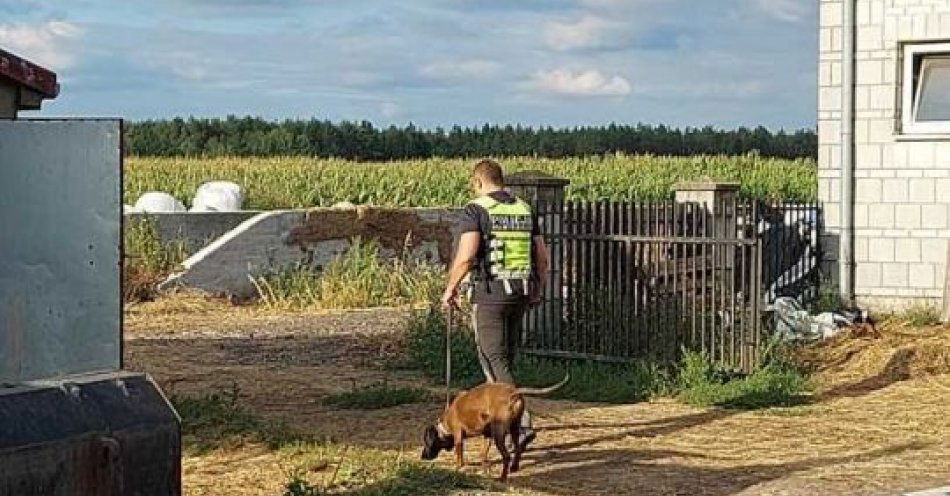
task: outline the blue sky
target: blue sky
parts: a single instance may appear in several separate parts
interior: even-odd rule
[[[413,123],[425,127],[489,123],[566,126],[615,122],[727,127],[760,125],[790,129],[815,126],[816,113],[817,2],[802,0],[404,0],[397,2],[358,0],[0,0],[0,46],[57,70],[63,88],[59,98],[45,106],[42,115],[120,116],[131,119],[194,116],[254,115],[272,119],[293,118],[366,119],[381,125]]]

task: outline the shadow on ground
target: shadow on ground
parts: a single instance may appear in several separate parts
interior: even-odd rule
[[[649,450],[615,449],[603,450],[573,449],[554,458],[547,458],[535,473],[515,480],[513,486],[556,494],[570,495],[583,494],[643,494],[727,496],[739,493],[749,488],[807,470],[845,462],[863,462],[925,447],[917,444],[901,444],[878,450],[869,451],[856,456],[820,457],[782,464],[755,464],[724,468],[714,468],[686,464],[695,455]]]

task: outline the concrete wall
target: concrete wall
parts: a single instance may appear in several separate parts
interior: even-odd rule
[[[319,209],[263,212],[245,221],[196,253],[183,263],[184,271],[174,275],[161,286],[165,289],[181,286],[222,294],[252,296],[257,292],[250,278],[304,263],[320,268],[328,263],[336,256],[346,252],[353,238],[377,241],[384,256],[402,255],[408,249],[411,256],[436,263],[447,263],[452,256],[460,210],[440,209],[379,209],[362,207],[354,209]]]
[[[855,147],[855,222],[856,294],[860,303],[873,307],[900,307],[917,300],[926,299],[935,302],[942,297],[950,226],[950,135],[937,139],[915,140],[899,135],[901,78],[900,43],[934,40],[950,40],[950,0],[857,0]],[[843,2],[839,0],[820,0],[819,114],[819,197],[825,206],[829,257],[836,258],[840,208],[842,79]],[[829,273],[837,278],[837,269],[832,267]]]
[[[126,229],[146,220],[153,222],[159,239],[162,243],[184,242],[187,253],[194,253],[199,250],[245,221],[261,213],[257,211],[243,211],[241,212],[204,212],[160,213],[147,214],[137,213],[128,213],[124,215]]]

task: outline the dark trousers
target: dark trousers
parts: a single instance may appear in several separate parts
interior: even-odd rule
[[[478,357],[487,381],[515,384],[512,370],[517,350],[521,337],[523,317],[527,308],[526,304],[476,304],[473,308],[473,325],[476,341]],[[530,416],[526,411],[522,420],[522,426],[530,428],[531,424]]]

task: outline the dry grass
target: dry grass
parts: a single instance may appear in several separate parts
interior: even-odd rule
[[[901,320],[886,321],[875,329],[858,327],[820,345],[799,350],[798,359],[813,368],[815,382],[821,394],[828,396],[859,394],[871,390],[880,389],[896,382],[912,379],[924,379],[950,373],[950,326],[932,326],[924,328],[909,325]]]
[[[527,455],[524,469],[506,488],[486,481],[493,490],[510,493],[548,495],[688,494],[692,495],[827,494],[857,495],[890,493],[939,485],[950,479],[950,368],[945,367],[950,347],[950,327],[913,330],[885,324],[879,335],[842,337],[800,354],[815,367],[819,396],[811,405],[751,412],[693,408],[669,400],[618,406],[538,399],[530,404],[542,429],[535,449]],[[262,418],[282,421],[316,439],[329,441],[300,450],[272,449],[253,441],[231,440],[201,455],[191,454],[183,462],[186,494],[251,496],[280,494],[291,474],[304,469],[315,485],[327,479],[337,463],[366,477],[370,488],[394,474],[377,460],[416,459],[420,429],[438,413],[439,403],[403,405],[375,411],[345,412],[324,404],[324,397],[351,389],[353,384],[372,384],[384,380],[395,386],[439,388],[416,374],[387,370],[379,366],[394,349],[384,343],[400,332],[405,312],[396,310],[279,315],[230,308],[219,302],[158,302],[137,307],[127,321],[127,362],[134,368],[150,371],[171,394],[196,394],[222,390],[237,384],[240,404]],[[314,467],[312,452],[322,446],[349,447],[344,456]],[[468,459],[474,463],[479,442],[471,443]],[[158,305],[170,314],[154,319]],[[344,494],[365,494],[350,486]],[[449,468],[448,456],[437,463]],[[356,470],[365,461],[365,471]]]

